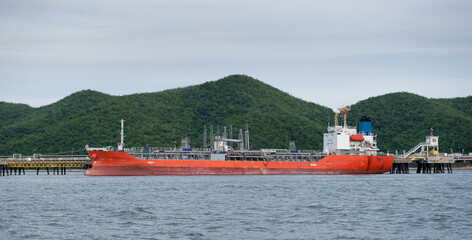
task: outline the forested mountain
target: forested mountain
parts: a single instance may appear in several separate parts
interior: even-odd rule
[[[174,146],[174,140],[179,144],[181,138],[188,134],[193,147],[203,147],[203,125],[207,126],[208,134],[211,124],[216,134],[218,127],[223,132],[223,127],[233,125],[233,135],[237,137],[238,129],[249,125],[252,148],[288,148],[289,141],[295,141],[298,149],[322,149],[322,134],[326,131],[327,123],[334,124],[334,114],[331,109],[293,97],[260,81],[244,75],[232,75],[216,81],[209,82],[199,85],[159,92],[134,94],[123,96],[113,96],[90,90],[77,92],[55,103],[35,109],[26,105],[0,102],[0,155],[10,155],[14,153],[30,154],[34,152],[48,154],[82,150],[86,144],[98,147],[111,145],[115,147],[119,139],[120,120],[125,118],[125,146]],[[468,152],[472,150],[471,136],[472,118],[472,97],[448,99],[430,99],[408,93],[394,93],[370,98],[353,105],[348,117],[351,124],[355,125],[358,118],[365,114],[372,118],[374,130],[378,135],[381,151],[407,150],[423,140],[430,127],[434,127],[434,133],[440,136],[440,147],[444,151],[453,148],[456,153],[459,147]]]
[[[203,126],[207,124],[208,134],[211,124],[216,134],[218,124],[221,132],[224,126],[232,125],[235,137],[239,129],[249,125],[252,148],[288,148],[289,141],[296,140],[298,148],[309,149],[322,149],[322,134],[325,130],[327,122],[333,113],[330,109],[316,104],[303,101],[250,77],[242,75],[232,75],[219,80],[194,86],[151,93],[145,93],[122,96],[112,96],[89,90],[77,92],[53,104],[38,108],[28,108],[24,105],[13,106],[8,103],[1,103],[0,112],[10,117],[1,118],[0,135],[0,155],[8,155],[15,153],[30,154],[34,151],[44,153],[70,152],[74,149],[82,149],[87,143],[91,146],[115,146],[119,139],[120,119],[125,119],[125,146],[174,146],[174,140],[179,144],[182,137],[188,132],[192,147],[203,147]]]
[[[430,129],[433,128],[433,134],[439,136],[440,152],[458,152],[464,150],[465,153],[472,151],[472,96],[462,98],[444,99],[430,99],[417,95],[404,92],[388,94],[376,97],[372,97],[354,104],[351,111],[351,116],[358,116],[367,115],[371,117],[373,124],[374,131],[378,136],[379,145],[384,151],[387,150],[393,151],[397,150],[401,153],[404,150],[408,151],[418,143],[425,141],[425,136],[430,135]],[[350,117],[350,124],[356,124],[356,117]]]

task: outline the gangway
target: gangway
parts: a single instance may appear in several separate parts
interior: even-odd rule
[[[407,152],[405,154],[403,157],[406,158],[412,154],[413,153],[417,151],[420,147],[424,147],[428,145],[427,144],[426,142],[422,142],[418,144]]]

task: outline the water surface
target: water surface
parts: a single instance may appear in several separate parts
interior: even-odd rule
[[[87,177],[81,172],[69,172],[66,176],[47,175],[42,171],[39,176],[32,172],[27,172],[25,176],[0,177],[1,190],[0,197],[0,239],[7,239],[469,239],[472,234],[472,171],[456,171],[452,174],[400,174],[323,176],[162,176],[136,177]]]

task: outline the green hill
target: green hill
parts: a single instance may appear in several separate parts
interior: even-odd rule
[[[359,116],[366,115],[370,116],[373,122],[374,131],[378,136],[378,142],[383,151],[388,150],[393,151],[397,150],[401,153],[404,150],[408,151],[418,143],[425,141],[425,136],[430,135],[430,128],[433,128],[434,134],[440,136],[439,141],[440,145],[439,148],[441,152],[450,152],[451,147],[454,152],[459,152],[459,148],[468,152],[472,151],[472,96],[463,98],[443,99],[430,99],[417,95],[404,92],[388,94],[376,97],[372,97],[354,104],[351,111],[351,116]],[[350,124],[355,124],[355,118],[351,117]]]
[[[208,133],[212,124],[216,134],[218,124],[221,132],[223,127],[233,125],[233,135],[237,137],[238,129],[249,125],[252,148],[288,148],[289,141],[294,140],[299,149],[322,149],[322,134],[326,131],[327,123],[334,123],[334,113],[328,108],[293,97],[260,81],[244,75],[232,75],[219,80],[198,85],[159,92],[134,94],[123,96],[113,96],[90,90],[77,92],[53,104],[34,109],[26,105],[0,102],[0,155],[10,155],[14,153],[30,154],[34,152],[46,154],[57,153],[69,153],[76,150],[82,150],[86,144],[97,147],[110,145],[115,147],[119,140],[120,119],[125,119],[125,146],[164,146],[171,147],[188,133],[192,147],[203,147],[203,125],[207,125]],[[429,99],[409,93],[394,93],[370,98],[353,105],[348,118],[352,125],[356,125],[356,120],[365,113],[373,119],[374,132],[379,136],[379,147],[384,151],[407,150],[423,140],[432,126],[440,137],[440,149],[446,150],[451,147],[457,152],[458,147],[465,148],[466,153],[472,150],[471,137],[472,116],[471,97],[448,99]]]
[[[249,125],[251,138],[251,147],[256,148],[288,148],[289,140],[296,140],[298,148],[307,149],[322,149],[322,134],[326,127],[326,123],[332,114],[331,110],[316,104],[303,101],[250,77],[241,75],[232,75],[217,81],[209,82],[200,85],[151,93],[145,93],[122,96],[112,96],[89,90],[77,92],[53,104],[39,108],[23,109],[0,109],[12,117],[7,121],[2,119],[0,133],[2,137],[0,155],[7,155],[18,153],[29,154],[34,151],[44,153],[70,152],[74,149],[82,149],[87,143],[91,146],[115,146],[119,139],[119,119],[125,119],[125,142],[127,146],[172,146],[188,133],[193,147],[203,147],[203,125],[207,124],[208,132],[212,124],[216,133],[218,124],[221,132],[224,126],[233,126],[234,136],[237,136],[238,129]]]

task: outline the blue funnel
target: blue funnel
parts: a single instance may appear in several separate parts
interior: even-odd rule
[[[362,133],[366,135],[371,135],[372,133],[372,124],[370,118],[365,116],[362,116],[359,123],[359,133]]]

